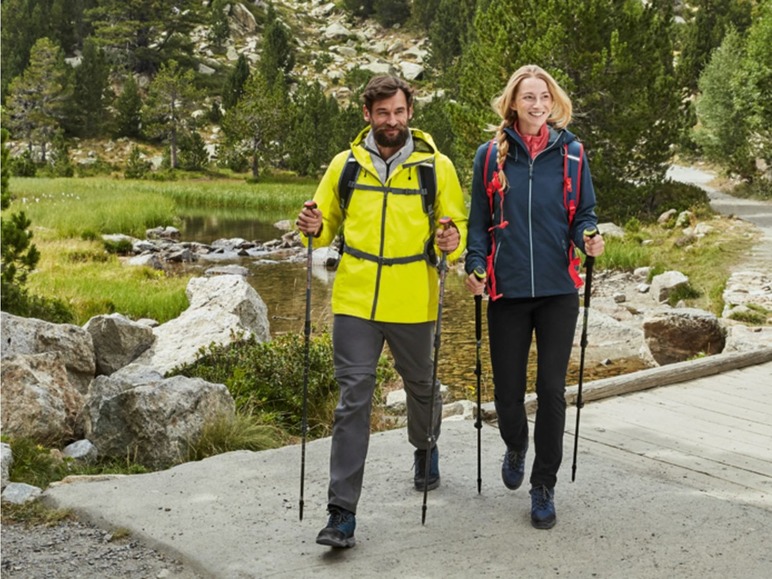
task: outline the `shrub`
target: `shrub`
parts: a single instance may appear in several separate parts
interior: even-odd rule
[[[14,176],[21,177],[34,177],[36,176],[38,164],[33,160],[31,152],[27,150],[20,155],[12,159],[10,164],[11,168],[11,172]]]
[[[130,179],[143,179],[151,169],[151,163],[142,158],[142,152],[140,148],[134,145],[131,150],[130,154],[124,174],[125,178]]]
[[[294,435],[301,434],[305,359],[305,343],[303,334],[287,333],[268,342],[260,343],[253,337],[228,345],[213,345],[202,351],[202,355],[196,362],[173,369],[171,374],[180,374],[226,385],[234,398],[237,411],[252,414],[259,414],[263,422],[275,425]],[[308,420],[309,434],[323,436],[328,435],[337,394],[337,386],[334,376],[331,334],[325,331],[311,338],[309,345],[308,400]],[[384,356],[379,363],[376,380],[377,388],[394,377],[394,372]]]

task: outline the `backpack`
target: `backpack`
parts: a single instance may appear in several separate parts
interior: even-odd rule
[[[504,196],[498,174],[501,167],[494,167],[492,177],[489,173],[489,162],[493,151],[496,147],[495,138],[488,143],[484,167],[484,184],[489,203],[489,208],[492,221],[494,215],[496,193],[499,193],[500,223],[490,227],[491,243],[491,249],[486,262],[488,292],[490,297],[494,301],[503,295],[496,292],[496,284],[494,268],[494,259],[496,248],[495,230],[504,228],[509,224],[504,218]],[[582,142],[575,140],[563,145],[563,201],[567,214],[569,230],[573,222],[580,199],[581,191],[581,172],[584,149]],[[584,283],[579,274],[581,262],[576,253],[575,243],[569,239],[568,257],[569,261],[569,273],[577,289],[581,287]]]
[[[434,206],[437,190],[437,183],[434,163],[420,163],[418,167],[419,188],[417,193],[421,195],[423,209],[428,218],[430,237],[427,242],[424,254],[400,258],[380,258],[347,246],[342,232],[342,250],[357,257],[389,265],[408,263],[422,259],[426,259],[432,265],[437,265],[437,257],[434,248]],[[355,189],[373,190],[384,190],[384,187],[357,184],[361,167],[351,151],[337,183],[341,209],[345,215],[352,194]],[[394,193],[416,194],[416,190],[411,189],[387,188]]]

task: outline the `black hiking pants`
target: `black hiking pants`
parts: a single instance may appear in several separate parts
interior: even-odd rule
[[[536,391],[538,402],[534,431],[535,454],[530,479],[531,486],[543,485],[549,488],[554,488],[562,459],[566,409],[565,398],[566,374],[578,317],[579,303],[577,293],[535,298],[510,299],[502,298],[488,303],[487,315],[496,407],[500,434],[509,449],[520,451],[527,447],[529,438],[528,423],[524,404],[527,384],[527,369],[532,336],[536,335],[537,362]]]

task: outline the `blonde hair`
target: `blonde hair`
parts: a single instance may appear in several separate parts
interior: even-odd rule
[[[503,164],[508,153],[509,143],[504,132],[505,128],[513,126],[518,118],[513,106],[520,85],[523,80],[529,78],[537,78],[543,80],[546,84],[553,100],[553,107],[547,121],[549,125],[559,129],[565,128],[570,122],[572,117],[572,104],[569,97],[550,74],[537,65],[524,65],[513,73],[502,92],[492,100],[493,110],[501,117],[502,121],[495,129],[495,138],[497,145],[497,166],[501,167],[499,178],[504,188],[507,184],[503,169]]]

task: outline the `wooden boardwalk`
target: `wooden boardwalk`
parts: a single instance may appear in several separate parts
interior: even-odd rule
[[[630,453],[630,459],[647,459],[649,469],[672,467],[685,471],[683,477],[702,489],[709,488],[716,494],[730,494],[746,502],[772,510],[772,360],[762,363],[618,396],[600,398],[583,406],[580,423],[580,447],[591,441],[609,449]],[[573,437],[576,416],[571,409],[566,431]]]

